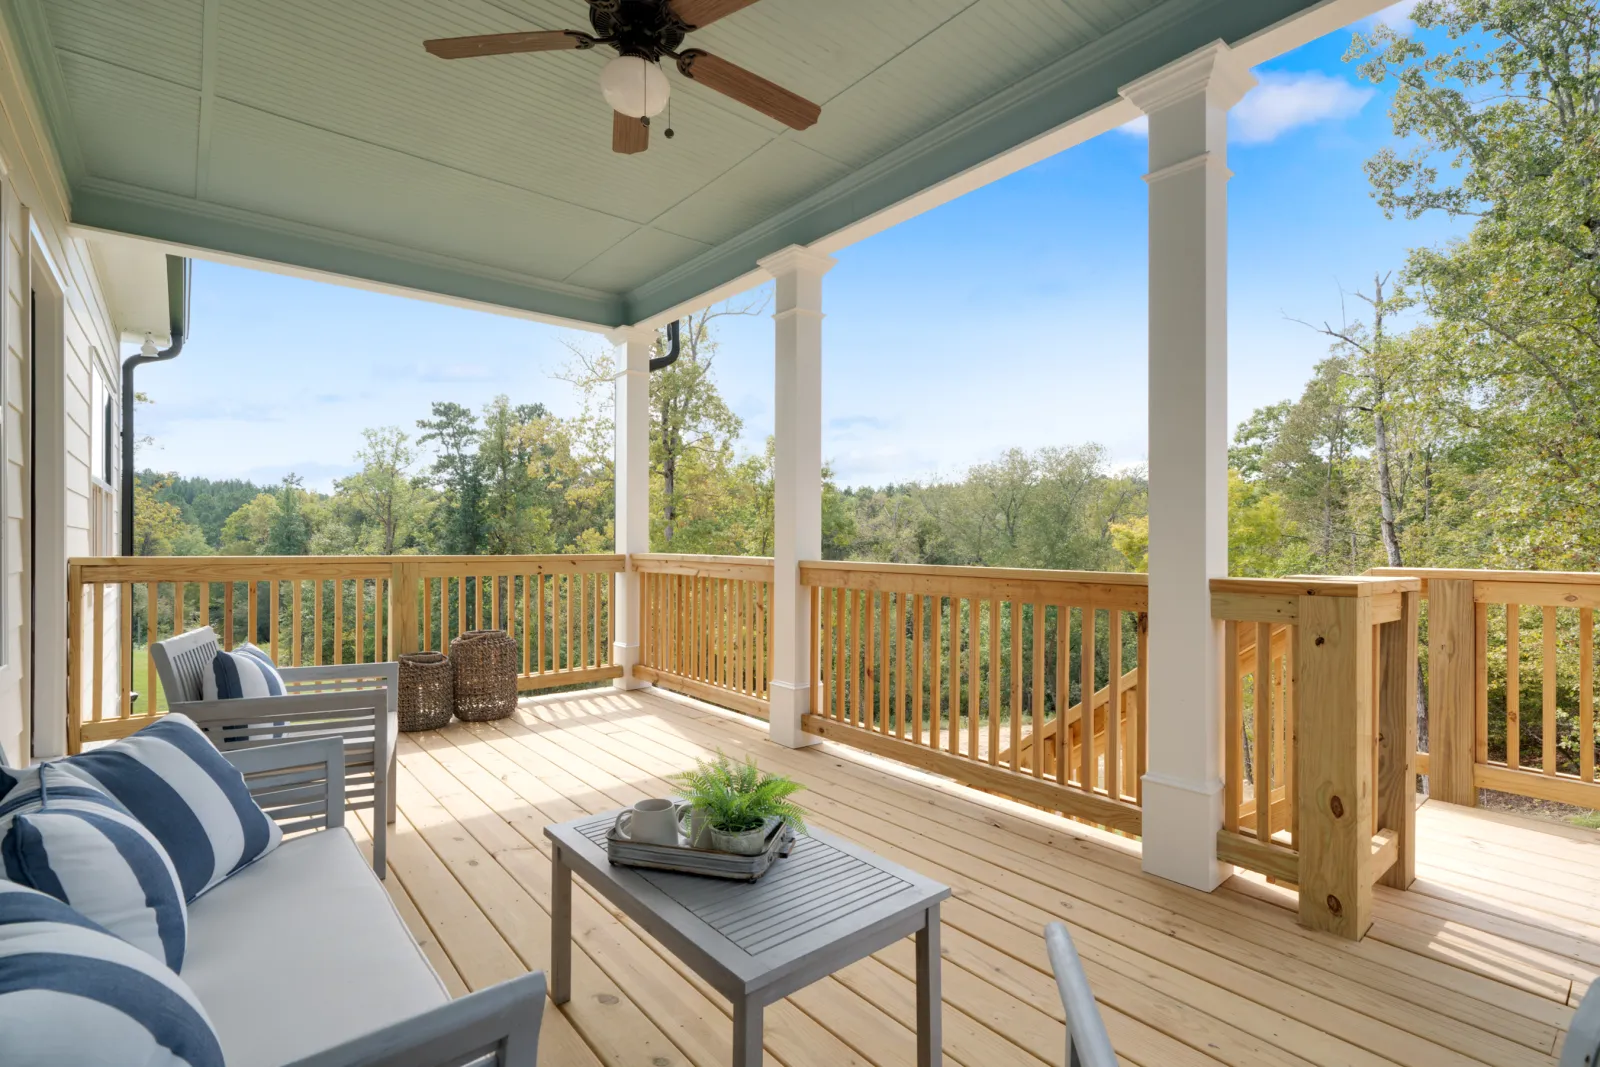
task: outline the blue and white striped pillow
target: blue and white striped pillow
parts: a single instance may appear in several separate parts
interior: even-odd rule
[[[48,893],[176,971],[181,970],[186,951],[187,917],[183,888],[171,861],[158,841],[116,800],[55,765],[46,764],[21,772],[16,784],[0,802],[0,869],[8,880]]]
[[[282,679],[268,653],[248,642],[231,652],[218,650],[213,658],[210,668],[202,674],[202,699],[207,700],[230,699],[284,695],[285,689]]]
[[[21,885],[0,881],[0,1056],[6,1063],[64,1065],[83,1067],[224,1067],[220,1042],[199,1000],[178,975],[51,896]]]
[[[162,844],[179,875],[186,902],[191,900],[277,846],[281,840],[281,829],[253,800],[240,772],[222,756],[189,717],[174,713],[111,745],[61,761],[76,774],[113,796]]]

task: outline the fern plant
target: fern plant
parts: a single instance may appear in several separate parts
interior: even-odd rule
[[[694,769],[674,776],[686,802],[703,813],[713,829],[726,833],[740,833],[761,828],[769,818],[778,817],[799,833],[805,832],[804,811],[788,798],[805,787],[784,776],[761,771],[753,759],[743,762],[734,762],[719,749],[715,760],[698,760]]]

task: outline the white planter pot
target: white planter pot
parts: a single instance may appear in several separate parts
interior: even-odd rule
[[[712,827],[708,827],[710,847],[716,850],[741,855],[759,855],[765,850],[767,837],[772,827],[772,819],[765,824],[753,830],[737,833],[728,833]]]

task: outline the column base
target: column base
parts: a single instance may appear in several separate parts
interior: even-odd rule
[[[648,687],[650,683],[634,677],[633,669],[640,661],[640,646],[636,644],[627,644],[617,641],[613,646],[613,663],[620,665],[623,671],[622,676],[613,680],[613,688],[624,691],[640,689]]]
[[[1222,824],[1223,785],[1219,780],[1204,787],[1147,773],[1143,778],[1142,827],[1142,869],[1146,873],[1208,892],[1213,890],[1233,874],[1234,867],[1216,859],[1216,835]]]
[[[770,710],[769,715],[769,739],[785,747],[793,749],[808,747],[820,743],[820,738],[802,731],[802,719],[809,711],[810,693],[809,686],[773,681],[769,685]]]

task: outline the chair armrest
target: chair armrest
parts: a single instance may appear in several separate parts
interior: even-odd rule
[[[340,738],[322,738],[225,750],[221,754],[243,775],[252,797],[286,831],[343,826],[345,808],[344,745]]]
[[[457,999],[424,1013],[296,1061],[285,1067],[454,1067],[481,1064],[497,1067],[536,1067],[538,1040],[546,994],[545,974],[534,972]]]
[[[1048,924],[1045,931],[1048,953],[1067,1020],[1066,1061],[1069,1067],[1117,1067],[1118,1062],[1085,972],[1066,926],[1060,922]]]
[[[397,713],[398,689],[399,685],[398,662],[378,662],[365,664],[323,665],[279,668],[279,673],[291,693],[326,691],[330,689],[386,689],[388,696],[388,712]],[[351,682],[363,683],[353,686],[339,684]]]

